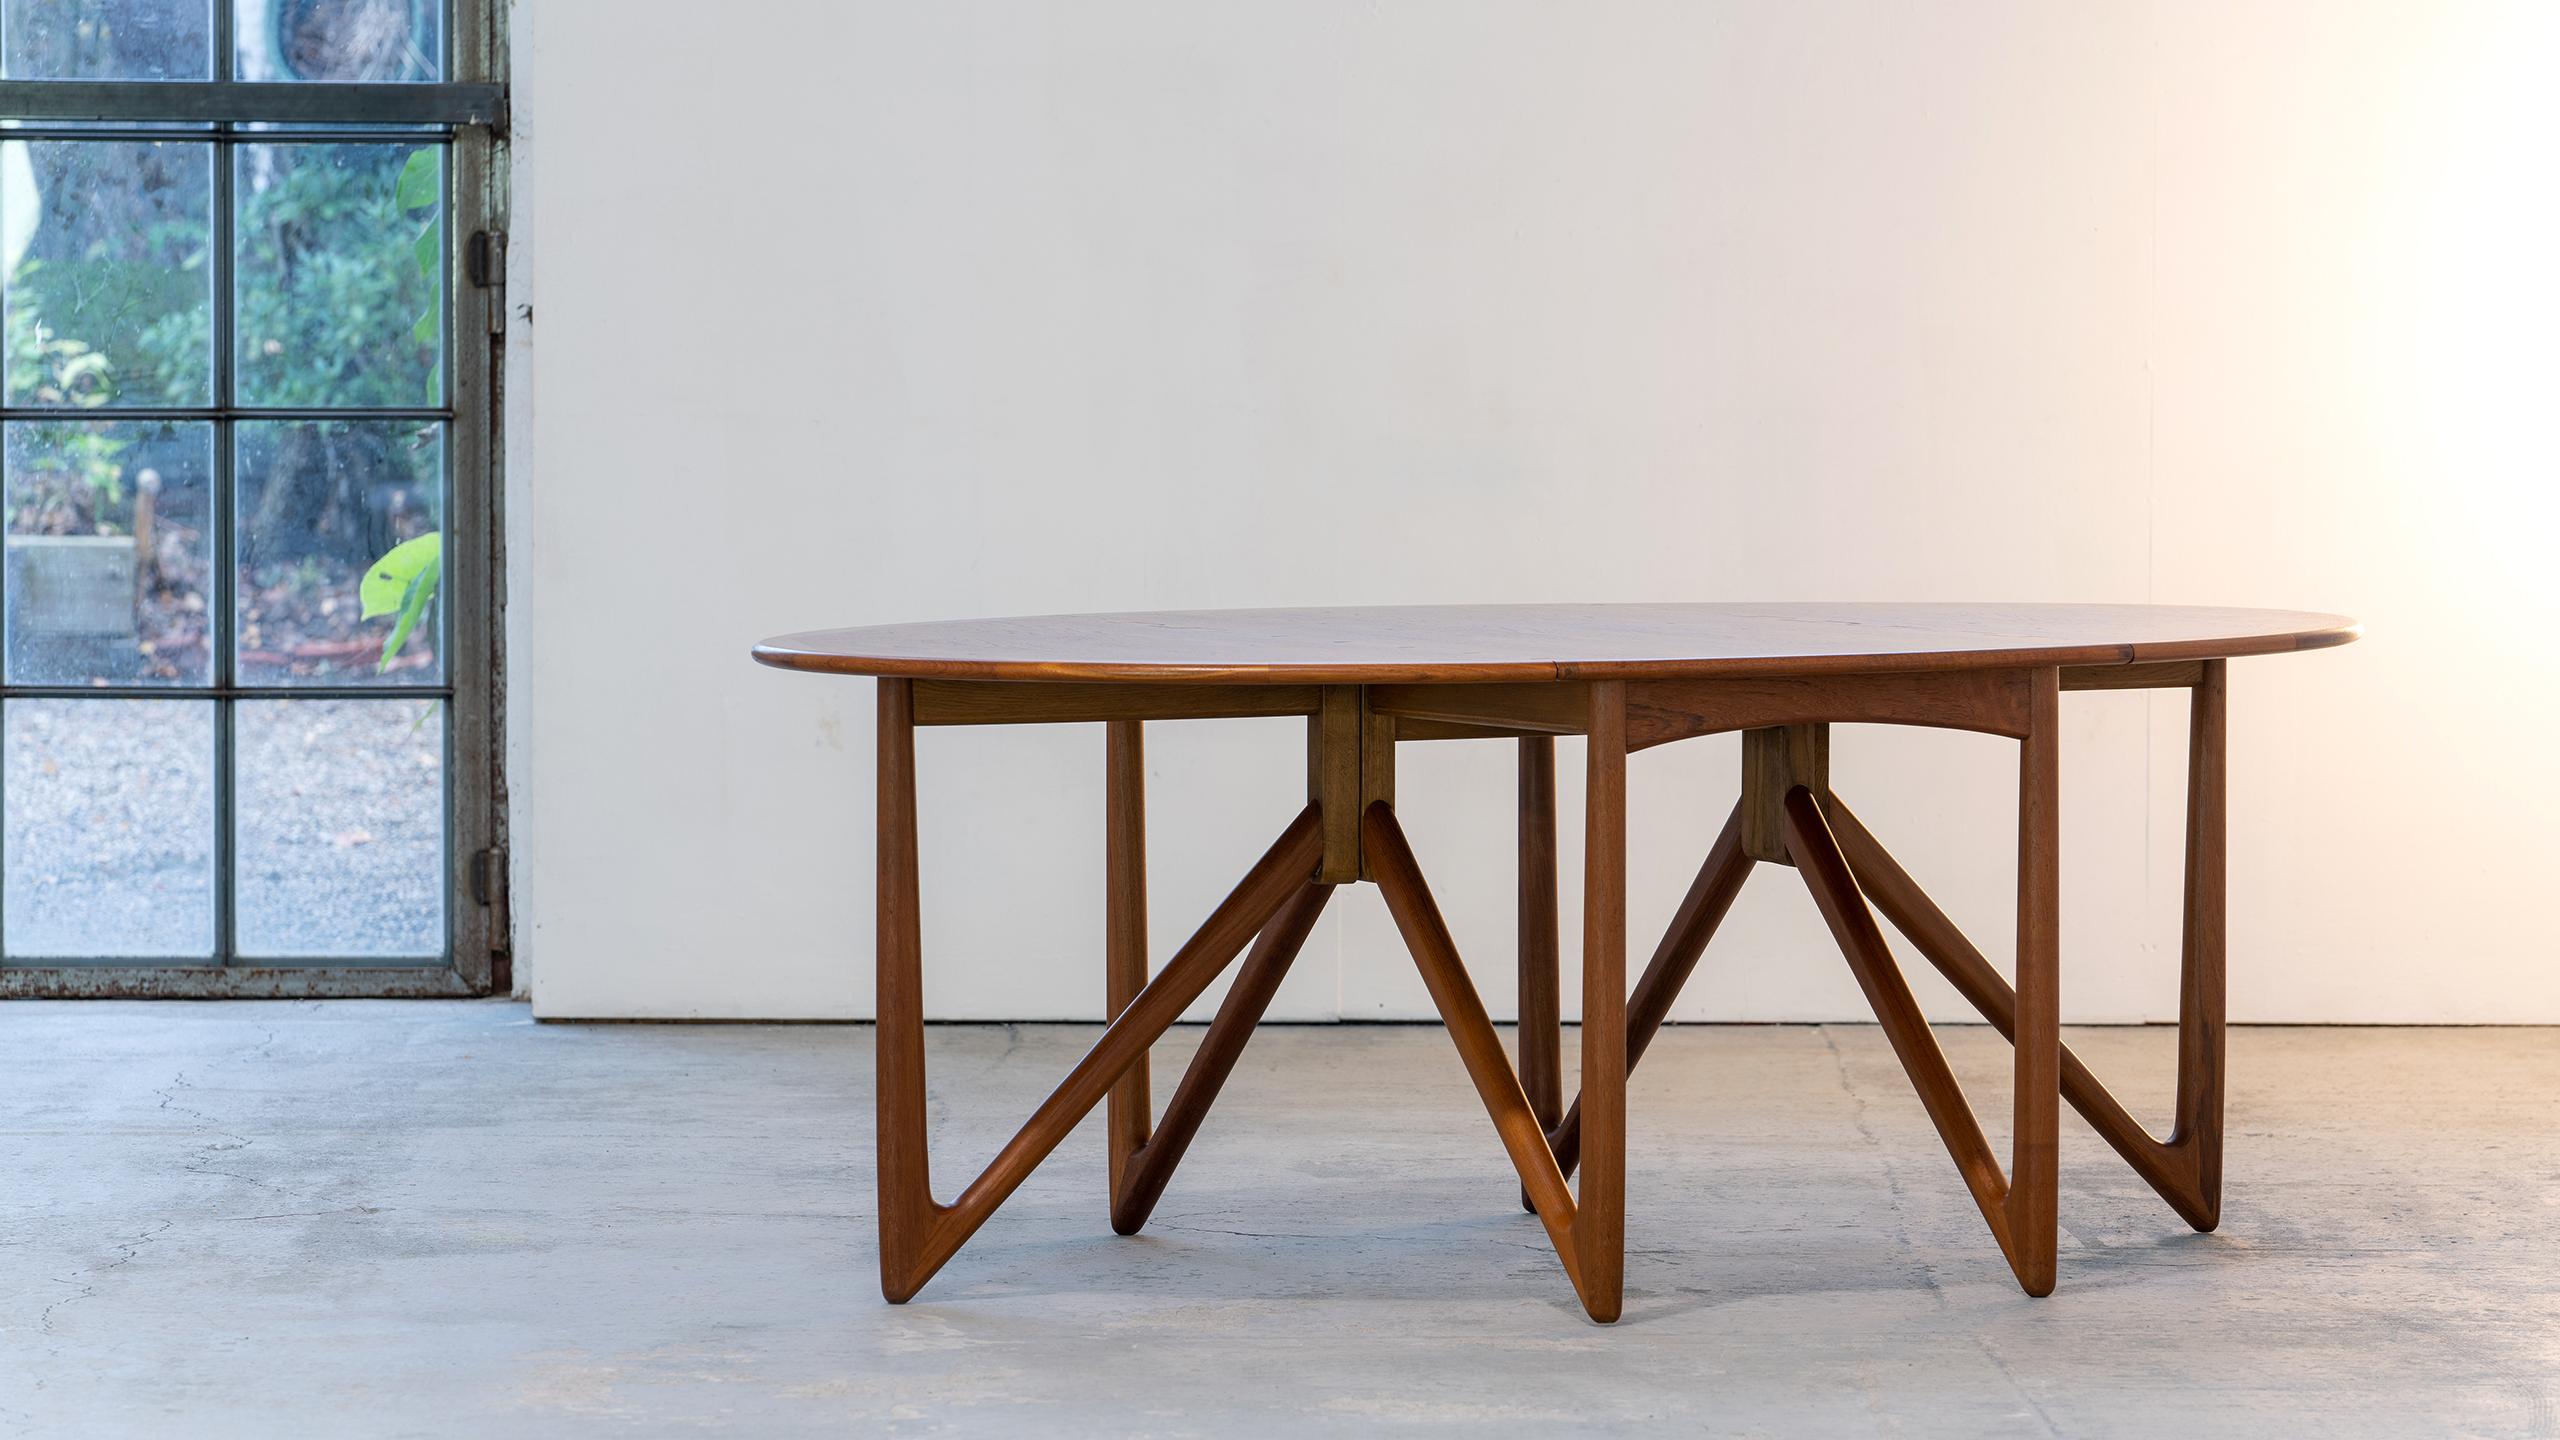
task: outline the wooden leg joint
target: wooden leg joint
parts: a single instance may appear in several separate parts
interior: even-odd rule
[[[1828,776],[1829,726],[1824,724],[1797,724],[1744,731],[1742,739],[1741,851],[1752,860],[1792,865],[1785,840],[1784,803],[1789,791],[1802,786],[1826,804],[1830,791]]]
[[[1309,799],[1324,816],[1324,853],[1317,877],[1329,885],[1372,878],[1362,852],[1361,814],[1372,803],[1393,803],[1396,716],[1374,711],[1367,687],[1327,685],[1321,692],[1318,711],[1309,720]]]

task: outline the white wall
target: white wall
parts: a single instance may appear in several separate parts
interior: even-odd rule
[[[746,647],[782,629],[946,616],[1182,606],[1578,599],[1911,598],[2259,603],[2359,613],[2372,638],[2348,650],[2234,666],[2232,1004],[2238,1020],[2560,1021],[2560,955],[2530,908],[2552,866],[2556,435],[2560,6],[2480,3],[1400,3],[809,3],[738,8],[550,0],[515,15],[520,157],[511,481],[512,778],[520,960],[542,1016],[853,1017],[869,1013],[871,685],[758,670]],[[948,1017],[1092,1017],[1101,1003],[1099,730],[929,732],[922,740],[928,1004]],[[2066,704],[2066,1010],[2090,1021],[2173,1016],[2183,707],[2171,698],[2094,694]],[[2008,946],[2014,761],[2003,742],[1861,728],[1837,736],[1836,785],[1993,955]],[[1301,801],[1300,737],[1281,721],[1151,731],[1158,951],[1176,943]],[[1500,745],[1435,745],[1401,755],[1401,807],[1490,1005],[1510,1007],[1512,756]],[[1865,1014],[1799,886],[1773,871],[1748,890],[1678,1012],[1688,1018],[1801,1019]],[[1729,738],[1635,760],[1632,903],[1640,962],[1733,794]],[[1296,1019],[1429,1013],[1374,891],[1338,901],[1273,1011]]]

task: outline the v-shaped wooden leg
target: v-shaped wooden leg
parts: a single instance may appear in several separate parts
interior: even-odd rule
[[[882,1291],[891,1302],[903,1302],[921,1288],[1236,956],[1294,897],[1303,901],[1322,848],[1319,811],[1311,805],[1302,811],[1154,980],[1144,986],[990,1164],[947,1207],[932,1199],[928,1156],[911,681],[879,681],[876,1092]]]
[[[1151,1116],[1148,1059],[1144,1051],[1111,1087],[1105,1111],[1111,1224],[1116,1232],[1128,1236],[1141,1229],[1335,888],[1311,883],[1264,928],[1230,988],[1161,1120]],[[1106,1013],[1116,1020],[1148,982],[1143,727],[1140,721],[1118,720],[1106,723]]]
[[[1756,863],[1741,847],[1742,810],[1737,804],[1712,846],[1628,999],[1626,1066],[1631,1074],[1668,1017],[1668,1013]],[[1578,1097],[1550,1136],[1562,1171],[1570,1177],[1578,1165],[1581,1145],[1581,1105]]]
[[[2047,1019],[2016,1046],[2015,1140],[2011,1170],[2004,1174],[1869,911],[1811,791],[1799,787],[1785,797],[1785,843],[1935,1127],[2024,1290],[2037,1297],[2050,1293],[2056,1277],[2056,1103],[2052,1103],[2057,1027]],[[2033,938],[2022,949],[2021,976],[2052,969],[2049,946],[2039,964]],[[2048,979],[2034,987],[2048,997],[2054,988]]]
[[[1141,1144],[1126,1155],[1122,1177],[1115,1190],[1111,1224],[1117,1233],[1130,1236],[1143,1227],[1293,962],[1337,887],[1313,882],[1304,885],[1263,929],[1236,976],[1161,1117]]]
[[[1586,791],[1586,872],[1582,1085],[1586,1162],[1579,1196],[1569,1187],[1542,1125],[1507,1057],[1390,805],[1373,802],[1362,815],[1363,854],[1503,1145],[1588,1314],[1601,1324],[1616,1321],[1623,1305],[1625,1118],[1627,1019],[1624,979],[1624,685],[1599,681],[1592,686]]]
[[[2058,677],[2036,676],[2021,737],[2021,988],[2013,989],[1836,796],[1805,791],[1776,806],[1789,855],[1806,879],[1967,1181],[2029,1292],[2041,1294],[2053,1284],[2053,1131],[2058,1109],[2040,1098],[2057,1090],[2182,1217],[2201,1231],[2218,1223],[2224,1125],[2225,661],[2197,665],[2192,685],[2178,1080],[2174,1122],[2166,1140],[2153,1138],[2059,1040],[2055,719]],[[2001,1173],[1866,909],[1871,901],[2013,1045],[2020,1041],[2021,990],[2030,1024],[2016,1059],[2021,1148],[2011,1174]],[[1712,850],[1629,1003],[1629,1067],[1639,1058],[1753,863],[1738,841],[1739,808]],[[1580,1119],[1570,1111],[1549,1136],[1563,1174],[1574,1172]],[[1533,883],[1527,853],[1533,833],[1524,822],[1523,886]]]
[[[2059,1053],[2061,1093],[2103,1139],[2195,1229],[2209,1232],[2218,1225],[2223,1144],[2225,787],[2223,661],[2207,663],[2192,697],[2178,1072],[2173,1126],[2167,1140],[2155,1139],[2066,1046]],[[1836,796],[1830,803],[1830,819],[1856,883],[1890,921],[2004,1037],[2014,1038],[2016,999],[2013,989]]]
[[[1781,808],[1784,848],[1811,892],[1889,1040],[2023,1289],[2032,1296],[2048,1295],[2055,1284],[2058,1233],[2059,977],[2058,671],[2032,673],[2019,771],[2018,978],[2013,1015],[2013,1131],[2011,1168],[2004,1176],[1899,969],[1886,946],[1815,794],[1801,785],[1787,792]]]

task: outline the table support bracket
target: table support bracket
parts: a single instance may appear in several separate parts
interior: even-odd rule
[[[2050,746],[2053,686],[2040,684],[2022,757],[2021,935],[2029,937],[2030,1043],[2019,1051],[2019,1099],[2055,1090],[2194,1229],[2210,1232],[2219,1221],[2224,1120],[2226,724],[2225,663],[2216,659],[2160,680],[2191,689],[2179,1058],[2173,1122],[2167,1139],[2153,1137],[2059,1038],[2055,1001],[2053,763]],[[1796,785],[1782,799],[1783,842],[1816,900],[2018,1277],[2030,1294],[2048,1293],[2054,1281],[2051,1150],[2051,1123],[2033,1107],[2021,1106],[2019,1133],[2041,1142],[2003,1176],[1867,910],[1870,903],[2014,1046],[2019,1033],[2020,996],[1835,795]],[[1642,1055],[1754,863],[1741,842],[1744,808],[1736,806],[1629,1001],[1628,1068]],[[1581,1121],[1578,1101],[1551,1131],[1552,1148],[1566,1176],[1576,1168]],[[1527,1034],[1524,1014],[1523,1054],[1548,1042]]]

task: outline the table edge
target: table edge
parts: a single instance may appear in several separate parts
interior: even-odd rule
[[[2338,625],[2311,630],[2197,640],[1904,653],[1558,662],[1413,663],[1230,665],[1079,661],[961,660],[853,655],[793,648],[787,635],[755,645],[751,657],[761,665],[794,672],[887,678],[993,681],[1069,681],[1218,684],[1405,684],[1614,680],[1702,680],[1781,676],[2127,665],[2138,663],[2242,658],[2336,647],[2361,638],[2362,624],[2342,618]]]

